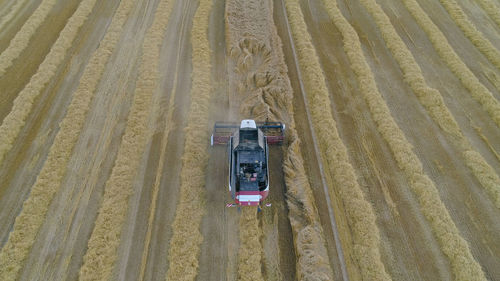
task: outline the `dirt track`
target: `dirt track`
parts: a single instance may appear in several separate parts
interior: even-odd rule
[[[388,276],[394,280],[455,280],[476,264],[486,280],[497,280],[500,275],[500,211],[494,197],[500,190],[497,179],[500,174],[500,129],[495,120],[495,109],[487,110],[468,83],[481,83],[481,91],[500,103],[500,68],[468,37],[481,36],[500,52],[500,27],[482,6],[500,3],[486,0],[456,0],[479,34],[466,34],[440,1],[416,0],[424,12],[442,32],[459,59],[478,82],[465,81],[439,53],[425,30],[404,5],[412,1],[376,0],[420,68],[427,87],[435,88],[459,128],[459,138],[445,131],[423,103],[380,28],[366,0],[335,0],[341,13],[356,32],[366,61],[378,90],[399,129],[422,168],[420,179],[426,177],[436,186],[436,195],[420,194],[393,145],[407,145],[386,134],[361,84],[359,70],[355,70],[343,33],[321,0],[138,0],[97,1],[67,50],[60,49],[64,57],[55,65],[54,76],[48,83],[37,86],[33,106],[20,122],[20,132],[14,132],[12,145],[0,143],[0,149],[7,148],[0,158],[0,280],[53,280],[100,279],[104,274],[114,280],[162,280],[179,275],[188,280],[253,280],[261,275],[264,280],[345,280],[357,280]],[[259,212],[224,207],[231,202],[227,186],[226,147],[210,147],[208,138],[214,121],[236,121],[245,118],[284,120],[289,128],[285,147],[270,149],[271,207]],[[0,77],[0,119],[5,126],[14,102],[41,66],[82,1],[23,1],[0,1],[0,53],[7,51],[14,38],[26,36],[23,26],[44,2],[50,9],[26,44]],[[372,211],[374,232],[369,239],[357,233],[367,228],[358,224],[355,218],[366,215],[350,205],[348,191],[338,184],[346,181],[360,186],[358,202]],[[456,230],[454,238],[442,234],[434,222],[424,196],[443,206]],[[448,247],[457,237],[470,252],[470,262],[458,269]],[[461,145],[464,141],[483,158],[492,175],[484,174],[471,167]],[[313,49],[300,49],[306,38],[291,27],[300,23],[289,8],[297,2]],[[312,89],[324,81],[330,114],[314,117],[319,93]],[[337,144],[345,146],[347,160],[356,174],[349,180],[348,166],[337,167],[330,155],[339,155]],[[321,129],[327,123],[336,125],[340,142],[331,147]],[[158,54],[151,51],[150,29],[159,28]],[[126,177],[121,196],[105,193]],[[71,109],[70,103],[80,104],[83,96],[89,97],[88,108]],[[380,263],[364,264],[365,252],[380,258]],[[302,59],[306,55],[318,61],[317,70]],[[202,189],[186,199],[185,187]],[[137,98],[144,92],[152,101],[144,104]],[[102,239],[108,248],[94,245],[93,239]],[[28,229],[23,226],[30,218],[38,218]],[[199,143],[185,141],[195,136],[203,136]],[[116,234],[96,231],[111,226]],[[155,16],[169,20],[155,26]],[[312,72],[320,80],[306,81]],[[492,179],[487,187],[480,177]],[[142,77],[152,77],[152,81],[137,81]],[[127,134],[139,142],[131,145]],[[209,118],[198,119],[204,111]],[[198,85],[207,76],[210,82]],[[99,220],[112,213],[118,215]]]

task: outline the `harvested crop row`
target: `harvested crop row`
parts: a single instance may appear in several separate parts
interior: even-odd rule
[[[11,66],[13,61],[18,57],[27,46],[32,36],[36,33],[39,26],[45,20],[47,16],[54,6],[57,0],[44,0],[37,8],[34,12],[24,24],[9,44],[9,45],[0,55],[0,76],[4,75],[6,70]]]
[[[109,280],[117,257],[117,250],[129,204],[128,200],[131,193],[134,178],[138,169],[150,134],[148,124],[149,119],[153,118],[152,101],[153,95],[158,85],[159,75],[159,65],[160,49],[171,12],[173,0],[163,0],[158,5],[154,15],[154,19],[145,36],[142,47],[142,59],[139,69],[132,107],[128,117],[125,130],[115,163],[110,176],[106,184],[102,201],[93,231],[88,242],[88,248],[83,260],[83,264],[79,273],[79,280]]]
[[[413,91],[432,118],[449,137],[449,140],[453,142],[460,150],[467,165],[481,184],[488,192],[497,207],[500,208],[500,179],[492,167],[486,161],[472,146],[462,133],[456,121],[451,113],[446,106],[439,91],[428,86],[418,64],[412,54],[396,31],[389,19],[380,6],[373,0],[362,0],[363,5],[368,9],[374,18],[391,53],[398,63],[404,75],[405,80],[409,84]]]
[[[226,1],[226,11],[228,47],[231,57],[229,62],[233,64],[236,79],[231,76],[231,83],[237,83],[238,96],[243,100],[240,106],[240,114],[245,117],[283,121],[287,126],[288,141],[289,145],[284,148],[284,159],[283,168],[287,190],[287,203],[289,210],[289,217],[293,233],[295,250],[297,257],[296,271],[299,279],[328,280],[333,279],[333,272],[329,263],[325,240],[309,182],[305,172],[298,135],[295,129],[295,124],[293,114],[293,94],[288,76],[280,39],[273,21],[272,5],[268,2],[244,1]],[[246,228],[242,228],[240,235],[248,236]],[[254,267],[255,274],[261,274],[259,269]],[[245,259],[239,259],[240,264],[245,262]]]
[[[0,19],[0,30],[3,30],[6,24],[9,22],[16,16],[20,9],[22,7],[26,4],[26,0],[23,1],[19,0],[20,1],[15,1],[15,4],[13,5],[8,13]]]
[[[261,271],[261,252],[256,247],[256,245],[260,245],[260,238],[262,234],[256,214],[257,214],[257,208],[253,207],[244,207],[241,216],[239,224],[240,232],[240,248],[238,252],[238,280],[243,281],[264,280]]]
[[[476,0],[476,2],[478,2],[482,8],[497,25],[499,28],[500,26],[500,9],[493,1],[489,0]]]
[[[449,68],[460,81],[463,85],[468,90],[472,97],[480,103],[485,111],[489,114],[498,127],[500,127],[500,103],[478,79],[470,70],[453,49],[442,32],[439,29],[432,21],[415,0],[406,0],[403,1],[407,8],[419,25],[427,34],[435,49],[444,62],[446,62]]]
[[[266,6],[263,1],[254,1],[228,0],[226,4],[225,12],[226,18],[226,43],[230,56],[228,66],[230,88],[236,86],[236,99],[229,101],[235,105],[239,103],[239,116],[260,120],[275,120],[275,116],[270,116],[269,106],[264,101],[263,97],[265,93],[257,89],[268,82],[264,80],[262,84],[257,85],[256,80],[258,76],[268,63],[270,56],[267,34]],[[238,280],[263,280],[262,269],[262,245],[260,239],[262,232],[259,226],[259,221],[256,215],[256,208],[244,206],[242,214],[239,219],[239,228],[238,271]]]
[[[335,24],[342,34],[344,42],[344,47],[351,63],[352,68],[356,75],[363,95],[370,109],[372,116],[376,123],[379,131],[387,142],[400,168],[404,171],[412,190],[417,196],[422,211],[430,223],[443,251],[449,258],[456,280],[484,280],[484,275],[479,264],[475,261],[465,240],[461,237],[444,204],[440,199],[436,186],[428,176],[424,174],[421,162],[413,151],[410,144],[394,120],[386,103],[377,88],[374,76],[364,56],[359,38],[354,29],[343,16],[337,6],[324,1],[326,7]],[[367,0],[361,0],[362,3],[372,15],[381,29],[386,29],[392,26],[381,9],[375,1]]]
[[[205,213],[204,200],[204,190],[206,170],[208,159],[207,145],[208,133],[209,107],[211,95],[211,51],[208,39],[207,32],[210,12],[212,7],[212,0],[201,0],[194,17],[191,37],[192,47],[192,60],[193,68],[192,77],[191,100],[185,132],[185,145],[182,160],[180,195],[172,228],[173,234],[170,242],[169,255],[169,266],[166,280],[194,280],[197,274],[201,242],[203,238],[200,229],[201,220]]]
[[[51,48],[48,54],[38,68],[37,72],[32,76],[29,82],[14,100],[12,109],[4,119],[0,127],[0,164],[2,163],[6,153],[11,149],[18,135],[25,123],[26,119],[31,111],[34,102],[48,82],[53,78],[59,66],[63,61],[67,52],[77,35],[80,28],[86,20],[89,15],[92,11],[97,0],[86,0],[81,2],[75,12],[68,21],[54,44]]]
[[[411,53],[402,40],[398,35],[385,14],[378,14],[378,18],[377,22],[382,31],[384,39],[398,62],[410,86],[433,119],[450,137],[449,139],[459,148],[466,163],[480,183],[488,192],[496,206],[500,209],[500,179],[492,167],[486,161],[472,146],[462,133],[456,121],[446,106],[440,93],[435,89],[429,87],[426,83],[421,70]],[[426,23],[427,16],[415,0],[403,0],[412,14],[423,27]],[[380,8],[379,12],[384,13]]]
[[[445,8],[453,20],[460,28],[469,39],[488,59],[491,62],[500,70],[500,53],[493,45],[490,41],[485,38],[483,34],[479,31],[469,19],[460,6],[455,0],[440,0],[441,3]]]
[[[318,137],[320,148],[334,181],[337,192],[330,186],[330,197],[337,193],[342,200],[346,213],[346,217],[351,230],[353,242],[351,255],[358,264],[362,278],[368,280],[387,280],[392,279],[387,273],[381,259],[379,246],[380,242],[379,230],[375,222],[376,217],[372,207],[366,199],[357,181],[355,172],[349,160],[346,148],[339,136],[331,110],[329,96],[324,77],[301,11],[297,0],[287,0],[286,4],[294,40],[298,53],[299,64],[304,76],[304,83],[311,110],[314,129]]]
[[[67,167],[73,148],[77,141],[84,124],[88,110],[96,88],[104,71],[105,66],[119,39],[126,18],[133,5],[133,0],[121,2],[108,30],[99,47],[93,54],[84,72],[63,120],[60,124],[60,128],[50,149],[45,163],[32,188],[29,198],[24,202],[22,211],[16,219],[8,240],[0,252],[0,280],[12,280],[16,279],[33,244],[36,236],[44,220],[50,204],[55,194],[59,189]]]

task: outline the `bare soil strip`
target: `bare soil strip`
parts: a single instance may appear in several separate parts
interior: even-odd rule
[[[127,125],[113,170],[106,186],[102,204],[95,225],[93,232],[89,240],[88,247],[80,273],[80,280],[93,280],[108,279],[113,269],[117,255],[116,251],[120,240],[120,236],[128,209],[128,200],[132,190],[132,182],[135,176],[145,148],[147,139],[150,135],[148,123],[153,110],[152,97],[158,85],[159,70],[158,59],[160,55],[160,47],[171,10],[172,1],[162,1],[157,8],[152,25],[148,30],[143,43],[142,63],[139,67],[139,74],[137,80],[133,104],[128,118]]]
[[[60,65],[64,60],[67,52],[70,48],[80,29],[92,11],[97,0],[87,0],[80,3],[78,8],[68,21],[61,33],[48,54],[38,68],[37,73],[31,77],[30,81],[14,100],[12,108],[9,114],[4,118],[0,128],[0,166],[5,156],[5,155],[12,147],[27,118],[30,113],[35,101],[41,92],[55,75]]]
[[[336,123],[331,113],[330,102],[323,75],[313,46],[305,25],[299,4],[295,1],[287,1],[286,3],[295,43],[298,53],[299,64],[304,75],[304,82],[310,106],[315,130],[319,140],[319,145],[328,168],[333,176],[337,191],[330,187],[330,197],[337,193],[341,197],[346,209],[347,217],[352,233],[354,245],[348,247],[344,251],[353,251],[351,254],[357,262],[363,278],[381,280],[390,279],[381,260],[379,249],[380,241],[379,232],[375,222],[375,215],[371,205],[366,199],[356,179],[356,175],[348,157],[346,149],[339,136],[336,127]]]
[[[54,6],[58,0],[44,0],[30,17],[27,21],[12,40],[6,50],[3,51],[0,55],[0,76],[3,76],[8,68],[12,65],[13,60],[15,60],[19,56],[29,43],[30,40],[37,30],[40,24],[44,21],[51,10]]]
[[[43,168],[37,178],[29,197],[25,202],[21,213],[16,219],[13,230],[10,234],[9,239],[0,252],[0,280],[12,280],[16,278],[31,247],[41,225],[45,219],[46,213],[54,195],[59,189],[61,181],[66,172],[66,166],[83,125],[93,94],[103,72],[106,64],[119,38],[123,25],[132,6],[131,1],[126,1],[121,3],[108,31],[101,43],[100,47],[95,51],[81,79],[72,101],[68,108],[65,118],[61,123],[59,131],[55,139]]]
[[[489,40],[485,38],[483,34],[479,31],[469,19],[460,6],[455,0],[440,0],[441,3],[445,8],[453,20],[476,47],[500,70],[500,51],[496,48],[493,45]]]
[[[192,77],[191,102],[188,118],[187,127],[185,128],[186,136],[184,154],[182,160],[180,199],[177,206],[174,222],[172,226],[173,232],[169,250],[169,263],[167,275],[167,280],[195,280],[198,270],[198,262],[200,251],[200,246],[203,239],[200,230],[201,219],[205,213],[204,191],[207,161],[208,163],[207,141],[209,137],[208,131],[209,107],[211,95],[211,52],[207,34],[209,18],[212,5],[212,0],[201,0],[194,17],[191,38],[193,48],[192,53],[193,72]],[[189,218],[189,223],[185,220]]]

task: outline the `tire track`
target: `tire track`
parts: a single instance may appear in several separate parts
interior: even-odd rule
[[[92,11],[97,0],[83,0],[80,4],[75,12],[68,21],[55,43],[51,48],[49,53],[39,67],[35,75],[32,76],[29,82],[25,87],[18,95],[14,101],[13,106],[10,112],[4,119],[0,127],[0,166],[5,157],[5,155],[12,147],[27,118],[31,111],[35,101],[50,80],[54,78],[60,65],[64,61],[67,51],[71,48],[80,28],[85,22]]]
[[[65,117],[61,123],[59,131],[50,150],[45,163],[32,188],[31,194],[24,204],[21,212],[16,219],[13,229],[9,236],[8,240],[0,252],[0,280],[12,280],[16,279],[33,244],[36,235],[45,218],[49,206],[55,193],[59,190],[62,179],[66,172],[66,167],[82,127],[95,90],[109,58],[120,36],[123,25],[132,6],[131,1],[124,1],[120,5],[108,31],[102,41],[98,49],[94,52],[90,61],[81,78]]]
[[[347,248],[354,253],[350,253],[357,262],[361,272],[362,278],[381,280],[386,280],[390,279],[381,260],[379,247],[380,243],[379,231],[375,222],[375,216],[372,207],[365,197],[356,179],[356,175],[348,157],[346,148],[338,134],[335,121],[330,110],[330,103],[323,75],[313,46],[305,25],[298,1],[287,0],[286,5],[290,20],[293,35],[298,54],[299,64],[304,76],[304,83],[307,94],[307,98],[311,107],[312,122],[319,141],[319,146],[328,168],[333,176],[333,180],[339,189],[339,194],[346,210],[348,223],[351,228],[354,246]],[[330,187],[330,197],[337,193]]]
[[[206,166],[208,161],[207,142],[209,136],[208,132],[209,108],[211,93],[211,52],[207,34],[209,17],[212,6],[212,0],[200,0],[198,8],[193,19],[193,26],[191,34],[193,71],[192,76],[191,103],[189,110],[187,126],[185,130],[185,143],[181,173],[180,199],[177,205],[175,217],[172,227],[173,233],[170,243],[169,254],[169,264],[166,279],[171,280],[194,280],[198,272],[200,246],[203,239],[200,230],[201,219],[205,213],[204,195],[204,189],[206,174]],[[184,220],[189,217],[189,223]]]

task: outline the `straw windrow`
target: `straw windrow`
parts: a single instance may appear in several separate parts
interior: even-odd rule
[[[257,207],[244,207],[241,216],[239,224],[240,232],[240,248],[238,252],[238,281],[264,281],[261,270],[261,254],[259,250],[256,246],[261,245],[260,238],[262,234],[256,214],[257,214]]]
[[[324,1],[328,11],[335,24],[342,34],[344,43],[344,47],[351,63],[352,68],[356,75],[362,92],[368,105],[373,118],[383,138],[387,141],[396,161],[407,177],[410,187],[417,197],[422,212],[428,220],[441,246],[442,251],[448,256],[455,276],[458,280],[484,280],[484,274],[479,265],[474,259],[466,242],[461,236],[457,229],[440,197],[434,182],[423,172],[422,164],[412,149],[412,147],[393,118],[387,105],[377,88],[374,76],[365,58],[358,35],[353,28],[343,16],[337,6],[331,3]],[[382,10],[374,0],[361,0],[362,3],[372,15],[380,29],[388,30],[392,26],[385,17]]]
[[[490,0],[476,0],[476,2],[478,2],[482,8],[496,24],[500,29],[500,8],[494,1]]]
[[[0,30],[4,30],[5,25],[13,19],[18,13],[21,8],[26,5],[26,0],[19,0],[14,2],[16,3],[11,7],[9,12],[4,16],[0,19]]]
[[[7,152],[11,149],[27,118],[31,110],[36,99],[47,84],[55,75],[59,66],[65,58],[67,52],[77,35],[80,28],[87,19],[93,8],[97,0],[85,0],[80,3],[76,11],[71,17],[61,32],[58,38],[43,61],[38,68],[37,72],[32,76],[29,82],[14,100],[12,108],[8,115],[5,117],[0,127],[0,164],[2,163]]]
[[[438,54],[457,78],[461,81],[462,85],[467,89],[473,98],[481,104],[483,108],[491,117],[498,127],[500,127],[500,103],[478,79],[465,64],[451,46],[444,35],[423,10],[415,0],[403,0],[403,2],[420,27],[425,31]]]
[[[110,177],[106,183],[102,202],[93,231],[88,242],[88,246],[79,275],[79,280],[108,280],[111,274],[117,258],[117,250],[129,204],[128,199],[132,191],[133,181],[140,164],[148,138],[151,134],[148,127],[148,123],[153,111],[152,97],[158,85],[160,48],[164,37],[165,31],[172,8],[172,0],[163,0],[157,5],[152,24],[145,35],[142,47],[142,59],[136,84],[133,103],[129,114],[125,131]]]
[[[287,0],[286,4],[301,71],[309,104],[311,106],[312,120],[318,139],[320,148],[334,181],[336,190],[330,185],[330,196],[339,195],[342,201],[346,212],[346,217],[351,230],[353,242],[351,255],[359,266],[362,278],[368,280],[388,280],[392,279],[387,273],[381,259],[379,246],[380,242],[379,230],[376,224],[376,217],[372,207],[365,197],[357,181],[355,172],[349,160],[346,148],[339,136],[331,110],[329,96],[324,77],[301,11],[297,0]]]
[[[201,220],[205,212],[204,199],[204,190],[208,152],[207,141],[210,137],[208,132],[209,108],[211,93],[211,51],[208,39],[207,32],[209,17],[212,6],[212,0],[201,0],[193,20],[193,25],[191,37],[192,47],[192,61],[193,67],[191,97],[191,103],[188,114],[187,126],[185,130],[185,142],[181,173],[180,199],[177,205],[174,221],[172,226],[173,234],[170,242],[169,255],[169,265],[166,280],[195,280],[198,271],[200,248],[203,239],[200,229]]]
[[[19,56],[28,45],[33,35],[38,31],[38,27],[42,24],[52,9],[56,5],[57,0],[43,0],[42,2],[28,19],[10,42],[8,47],[0,54],[0,77],[4,75],[7,69],[11,66],[13,61],[19,57]]]
[[[95,90],[105,68],[106,64],[118,41],[125,21],[133,5],[133,0],[129,0],[121,2],[108,30],[99,47],[93,54],[88,65],[85,69],[79,84],[68,107],[66,115],[60,124],[60,128],[49,151],[46,161],[32,188],[29,198],[24,202],[22,211],[15,220],[13,230],[10,234],[8,240],[0,252],[0,280],[12,280],[16,279],[33,244],[38,231],[43,223],[50,204],[55,194],[59,189],[67,167],[73,148],[77,141],[86,118],[89,107],[94,95]]]
[[[500,179],[495,171],[477,151],[472,146],[463,134],[454,118],[446,106],[440,93],[435,89],[429,87],[426,83],[420,68],[410,51],[398,35],[381,9],[378,9],[380,13],[377,17],[377,22],[381,28],[381,32],[386,43],[399,64],[405,76],[405,79],[408,83],[435,122],[439,125],[448,136],[450,141],[461,151],[466,164],[480,183],[487,191],[495,205],[500,209]],[[422,27],[431,33],[432,29],[432,23],[428,17],[415,0],[403,0],[410,12]],[[446,45],[446,41],[436,41],[437,44]],[[459,60],[458,56],[454,58]]]
[[[493,45],[490,41],[485,38],[483,34],[479,31],[469,19],[460,6],[455,0],[440,0],[441,3],[447,11],[453,20],[460,28],[473,44],[477,47],[480,52],[484,54],[489,61],[499,69],[500,69],[500,53]]]
[[[481,184],[488,192],[496,206],[500,209],[500,180],[495,171],[477,151],[475,151],[470,142],[466,139],[453,116],[446,106],[439,91],[428,86],[426,82],[421,69],[414,57],[394,28],[389,19],[380,6],[374,0],[364,0],[362,3],[367,7],[374,18],[381,32],[382,36],[393,56],[398,63],[404,75],[405,81],[408,83],[420,102],[425,108],[431,117],[449,137],[448,139],[462,152],[462,155],[467,165]],[[413,2],[415,4],[414,0],[404,0],[405,3]]]

